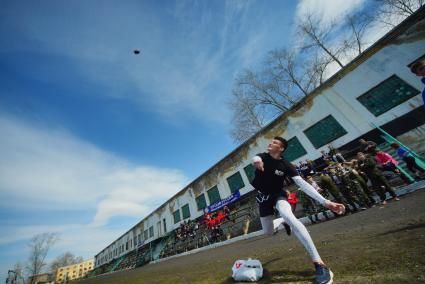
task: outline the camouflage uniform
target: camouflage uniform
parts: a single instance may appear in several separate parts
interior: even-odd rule
[[[347,202],[352,208],[353,211],[358,211],[358,209],[356,203],[360,206],[360,204],[356,202],[355,193],[355,188],[354,186],[350,184],[351,180],[349,177],[348,173],[343,170],[339,169],[336,171],[336,175],[341,181],[339,188],[342,194]]]
[[[331,194],[336,202],[343,204],[345,203],[343,196],[337,186],[329,175],[322,173],[320,176],[320,187],[324,190],[322,194],[322,195],[327,197],[324,198],[328,198],[330,193]]]
[[[312,223],[315,223],[319,221],[318,216],[318,209],[316,205],[310,197],[306,194],[303,191],[299,190],[297,195],[299,195],[297,197],[301,202],[303,209],[307,217],[309,218]],[[313,218],[313,214],[316,218],[316,222]]]
[[[339,172],[338,170],[334,172],[336,173],[330,173],[330,178],[331,176],[332,181],[337,188],[338,192],[340,193],[339,198],[343,197],[344,201],[343,203],[345,206],[347,212],[357,211],[357,206],[355,206],[355,204],[351,199],[347,189],[346,188],[343,182],[343,175],[340,170]],[[349,207],[351,206],[352,208]]]
[[[372,158],[368,157],[364,161],[360,162],[359,166],[360,170],[364,172],[368,177],[371,181],[373,187],[379,196],[382,202],[385,201],[386,197],[386,192],[389,192],[390,194],[393,198],[397,197],[397,196],[393,189],[390,185],[387,180],[380,171],[377,167],[376,163]]]
[[[330,219],[326,212],[328,209],[321,204],[314,200],[313,201],[315,204],[318,211],[318,212],[322,212],[326,219]],[[329,193],[325,190],[324,190],[320,187],[318,183],[316,183],[316,186],[320,189],[321,189],[320,193],[325,199],[329,199],[330,197]]]
[[[358,179],[358,175],[357,175],[350,169],[345,169],[343,172],[343,183],[347,190],[351,200],[355,202],[357,204],[362,207],[369,207],[373,204],[365,193],[362,188],[361,183]]]
[[[370,189],[369,188],[367,184],[367,177],[366,175],[366,180],[359,174],[361,173],[357,173],[354,171],[351,173],[354,175],[355,179],[357,179],[361,186],[363,190],[370,202],[368,202],[372,205],[377,203],[373,197],[373,191]]]
[[[326,212],[327,208],[326,208],[322,205],[310,197],[306,194],[304,192],[300,191],[302,195],[301,195],[303,203],[303,208],[307,208],[305,210],[307,214],[312,214],[316,217],[316,221],[319,221],[318,214],[320,212],[322,212],[326,219],[330,219]],[[312,186],[316,189],[314,190],[318,190],[318,184],[314,182],[314,186],[312,183]],[[322,196],[327,199],[328,199],[329,195],[325,192],[324,195],[322,192]],[[311,216],[309,215],[308,215],[311,221],[314,223]]]

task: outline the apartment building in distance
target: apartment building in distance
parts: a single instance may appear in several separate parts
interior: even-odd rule
[[[65,283],[69,281],[79,279],[85,277],[89,271],[93,270],[94,266],[94,259],[90,259],[79,263],[61,267],[57,270],[55,280],[55,284],[64,283]]]

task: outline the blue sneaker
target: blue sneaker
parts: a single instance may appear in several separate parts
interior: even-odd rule
[[[331,270],[325,266],[323,266],[319,264],[315,264],[316,272],[316,277],[314,283],[317,284],[329,284],[333,283],[333,274]]]

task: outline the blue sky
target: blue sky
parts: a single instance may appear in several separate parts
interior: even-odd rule
[[[256,68],[270,49],[292,44],[294,24],[308,8],[317,11],[326,19],[339,16],[364,4],[363,0],[340,1],[336,0],[277,1],[169,1],[0,1],[0,133],[0,244],[0,278],[18,261],[26,261],[28,257],[27,242],[35,233],[57,232],[61,239],[48,255],[49,261],[66,250],[88,259],[238,146],[229,137],[231,114],[227,106],[235,75],[245,68]],[[132,54],[134,49],[142,51],[139,55]]]

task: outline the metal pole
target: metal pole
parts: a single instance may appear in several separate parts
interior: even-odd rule
[[[382,137],[386,142],[390,143],[394,143],[394,142],[398,144],[402,147],[409,151],[417,161],[417,163],[421,168],[425,169],[425,162],[421,156],[419,155],[414,151],[391,135],[380,127],[376,125],[373,123],[371,123],[373,126],[383,133]],[[412,176],[404,171],[404,170],[397,166],[399,169],[413,180],[413,177],[410,177]]]
[[[395,142],[407,150],[416,158],[421,162],[424,163],[421,156],[419,155],[414,151],[391,135],[380,127],[372,123],[373,126],[375,127],[384,134],[383,138],[389,143],[391,142]]]

